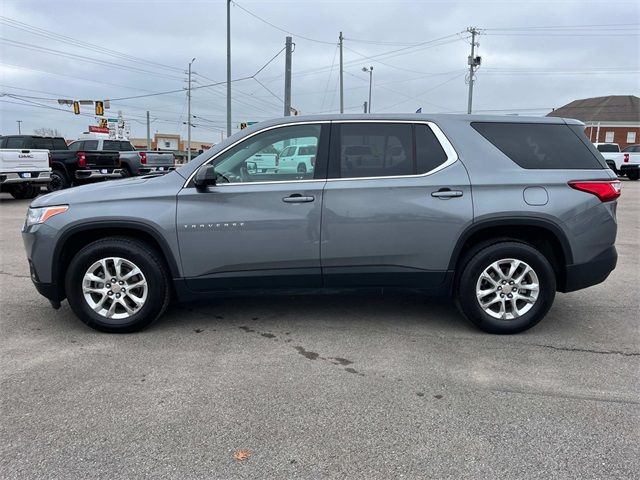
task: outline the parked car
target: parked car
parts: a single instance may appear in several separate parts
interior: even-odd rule
[[[631,180],[638,180],[640,177],[640,149],[636,151],[621,151],[618,144],[612,143],[595,143],[596,148],[600,151],[608,166],[617,174],[621,176],[626,176]]]
[[[630,145],[623,149],[622,150],[623,153],[639,153],[640,151],[640,144],[635,144],[637,145]]]
[[[172,152],[152,151],[137,151],[133,145],[127,140],[115,140],[106,138],[98,138],[94,136],[84,135],[77,141],[73,142],[69,145],[69,149],[76,151],[85,151],[89,150],[100,151],[116,151],[120,153],[121,169],[121,176],[126,177],[144,175],[151,173],[158,174],[166,173],[175,169],[175,157]]]
[[[313,172],[317,149],[317,145],[297,145],[286,147],[278,156],[276,161],[277,167],[277,172],[282,173],[300,173],[304,174],[309,172]]]
[[[23,149],[21,139],[15,140],[9,137],[0,137],[0,192],[9,193],[16,199],[26,199],[36,197],[40,192],[41,186],[46,186],[50,180],[49,151],[45,149]]]
[[[19,149],[47,149],[50,153],[51,179],[47,186],[48,191],[61,190],[73,186],[113,178],[121,178],[119,152],[103,152],[92,150],[70,150],[62,137],[46,137],[31,135],[6,136],[8,143],[19,145]]]
[[[176,171],[161,176],[132,178],[115,183],[79,188],[39,198],[32,202],[22,233],[34,285],[57,309],[65,298],[77,316],[90,327],[107,332],[132,332],[146,327],[163,313],[173,295],[181,302],[239,291],[251,292],[359,288],[406,287],[455,298],[462,314],[485,332],[516,333],[536,325],[550,309],[556,293],[579,290],[604,281],[616,265],[616,201],[620,193],[620,182],[584,134],[582,122],[557,118],[417,114],[413,115],[356,115],[291,117],[260,123],[234,135]],[[253,173],[246,168],[246,159],[272,145],[278,151],[302,141],[318,144],[314,171]],[[381,153],[377,160],[344,168],[352,155],[342,147],[357,142]],[[389,147],[402,145],[403,154]]]

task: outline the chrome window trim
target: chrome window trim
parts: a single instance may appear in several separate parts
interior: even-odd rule
[[[191,174],[182,187],[187,188],[188,184],[192,181],[199,169],[215,161],[218,157],[237,145],[258,134],[278,128],[297,125],[345,123],[369,123],[420,124],[427,125],[432,131],[436,137],[448,158],[437,167],[425,173],[419,174],[391,176],[359,177],[320,179],[290,180],[257,182],[235,182],[216,185],[218,187],[244,185],[258,185],[292,183],[325,182],[366,180],[389,179],[416,178],[425,177],[431,175],[440,171],[456,162],[459,158],[457,153],[447,137],[437,124],[431,121],[409,120],[378,120],[372,119],[350,120],[336,120],[309,121],[293,122],[266,127],[242,138],[238,140],[206,161]]]

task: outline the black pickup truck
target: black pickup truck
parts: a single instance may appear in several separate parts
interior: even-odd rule
[[[122,178],[119,151],[95,151],[89,150],[77,151],[69,150],[65,141],[62,137],[46,137],[30,135],[5,136],[12,145],[19,145],[13,148],[32,149],[46,149],[50,151],[51,180],[47,186],[49,191],[61,190],[75,185],[113,178]]]

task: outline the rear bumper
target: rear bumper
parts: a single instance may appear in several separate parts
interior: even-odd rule
[[[151,173],[167,173],[171,171],[175,170],[176,167],[172,165],[173,166],[159,166],[143,167],[139,168],[138,174],[143,175]]]
[[[616,267],[618,255],[614,245],[612,246],[588,262],[566,266],[564,284],[559,286],[558,290],[561,292],[570,292],[586,288],[603,282]]]
[[[625,173],[631,171],[639,171],[640,169],[640,164],[622,164],[619,171],[622,173]]]
[[[0,184],[5,185],[25,183],[36,184],[36,183],[45,184],[51,181],[50,171],[42,171],[38,172],[28,171],[23,172],[16,172],[0,173]],[[26,174],[29,174],[29,177],[25,177]]]
[[[122,170],[119,168],[111,170],[109,169],[97,169],[81,170],[77,170],[75,174],[76,178],[80,180],[90,179],[113,178],[122,178]],[[106,170],[106,174],[102,171]]]

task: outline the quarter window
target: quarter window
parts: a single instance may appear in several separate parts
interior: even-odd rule
[[[340,135],[340,178],[380,177],[409,175],[414,174],[413,143],[411,124],[371,123],[347,123],[339,125]]]
[[[417,174],[422,174],[433,170],[442,164],[447,160],[447,156],[431,128],[423,124],[416,124],[415,129],[416,159]]]

